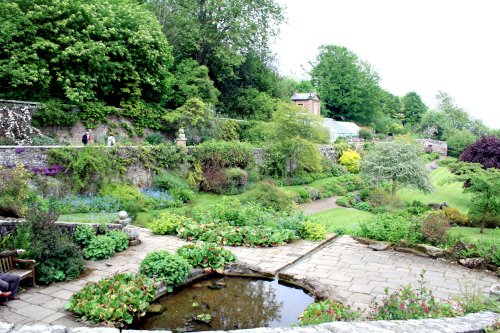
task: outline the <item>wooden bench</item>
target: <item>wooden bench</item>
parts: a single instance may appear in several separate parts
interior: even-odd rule
[[[14,254],[0,259],[0,274],[7,273],[19,276],[21,280],[31,277],[32,286],[36,287],[35,278],[35,260],[28,260],[20,259],[16,258]],[[17,267],[17,263],[29,263],[29,269],[22,269]]]

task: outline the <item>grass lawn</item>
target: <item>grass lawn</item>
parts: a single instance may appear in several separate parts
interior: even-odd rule
[[[339,228],[356,228],[360,222],[366,221],[370,219],[375,215],[372,213],[353,209],[343,208],[335,208],[310,215],[311,220],[320,224],[325,227],[329,231],[333,231]]]
[[[118,213],[78,213],[76,214],[72,214],[60,215],[58,221],[68,222],[89,223],[98,223],[96,224],[105,223],[111,223],[115,221],[118,217]]]
[[[484,234],[480,234],[480,228],[468,227],[452,227],[449,232],[453,234],[462,234],[468,238],[473,241],[484,240],[494,240],[500,242],[500,228],[494,229],[484,229]]]
[[[399,198],[405,202],[411,202],[414,200],[418,200],[424,203],[440,203],[447,202],[451,207],[458,208],[462,213],[466,214],[470,206],[471,200],[471,195],[463,193],[462,183],[457,182],[446,184],[441,184],[442,181],[451,177],[452,175],[448,169],[444,167],[440,167],[431,172],[431,179],[436,191],[426,194],[419,190],[409,189],[405,189],[399,190],[397,194]]]

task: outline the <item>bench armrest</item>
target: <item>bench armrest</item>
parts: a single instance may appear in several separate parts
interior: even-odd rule
[[[14,263],[15,262],[24,263],[29,263],[30,265],[30,269],[32,269],[33,271],[35,264],[35,260],[23,259],[13,258]]]

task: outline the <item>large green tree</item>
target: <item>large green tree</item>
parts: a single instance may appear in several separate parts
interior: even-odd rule
[[[484,169],[482,165],[478,163],[468,163],[459,163],[455,168],[456,179],[464,182],[464,193],[471,193],[473,197],[471,202],[472,204],[469,210],[469,215],[477,220],[481,221],[481,228],[480,232],[484,233],[485,221],[488,219],[497,219],[500,214],[500,169],[492,168]]]
[[[319,95],[328,111],[328,116],[337,119],[357,121],[364,124],[368,124],[374,119],[376,111],[380,108],[380,96],[381,90],[378,84],[380,79],[377,73],[373,70],[369,64],[361,60],[356,54],[344,47],[332,45],[324,45],[319,48],[319,53],[313,65],[311,76],[313,84],[317,89]]]
[[[245,56],[250,49],[258,54],[263,55],[267,53],[269,40],[278,34],[278,26],[284,20],[283,9],[273,0],[149,0],[167,37],[174,47],[174,54],[177,59],[192,58],[197,60],[199,64],[208,66],[213,74],[220,80],[232,75],[234,68],[245,61]]]
[[[291,176],[295,171],[320,172],[322,168],[321,163],[321,156],[317,144],[328,142],[328,133],[326,128],[322,126],[320,118],[314,116],[308,112],[303,112],[303,110],[290,102],[280,102],[276,111],[273,115],[272,122],[267,124],[266,139],[269,149],[266,159],[265,167],[271,175],[282,177],[287,175]]]
[[[1,52],[0,57],[0,97],[7,98],[38,100],[58,98],[71,103],[80,103],[86,101],[103,100],[110,104],[119,105],[123,100],[138,99],[158,103],[170,99],[173,76],[168,72],[173,60],[171,49],[155,17],[148,8],[133,1],[83,0],[57,0],[53,1],[39,0],[26,1],[22,0],[0,1],[0,17],[2,24],[0,35]]]
[[[422,148],[412,143],[401,140],[390,141],[377,143],[369,152],[361,162],[361,175],[368,181],[375,184],[381,184],[385,182],[390,182],[392,186],[391,194],[394,199],[397,191],[398,184],[417,188],[427,192],[432,190],[432,185],[429,177],[429,173],[424,163],[420,157],[423,153]]]
[[[406,124],[415,125],[419,123],[423,115],[428,109],[421,99],[421,97],[415,92],[408,92],[402,99],[404,118],[403,123]]]

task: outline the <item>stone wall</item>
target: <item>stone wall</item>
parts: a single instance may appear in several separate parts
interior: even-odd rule
[[[437,153],[443,156],[447,156],[447,143],[448,142],[429,139],[416,139],[416,142],[420,144],[424,149],[426,152],[430,152]]]
[[[4,218],[0,220],[0,236],[2,237],[13,232],[17,227],[23,223],[25,223],[24,219]],[[89,225],[93,227],[97,230],[100,224],[92,223],[84,223],[62,222],[55,222],[55,224],[70,235],[74,233],[77,226],[82,224]],[[107,224],[108,229],[122,229],[124,226],[121,224],[115,224]]]
[[[334,322],[316,325],[301,327],[282,327],[266,328],[268,327],[241,330],[221,331],[216,331],[222,333],[226,332],[235,333],[319,333],[386,333],[390,332],[411,333],[433,333],[437,332],[456,333],[475,333],[484,332],[485,328],[493,325],[500,320],[500,315],[492,312],[481,312],[453,318],[410,320],[406,321],[400,320],[389,321],[385,320],[379,321],[345,322]],[[0,322],[0,333],[86,333],[132,333],[149,332],[147,331],[97,327],[93,328],[89,327],[85,327],[67,328],[63,326],[57,325],[52,326],[48,325],[16,325],[3,322]],[[155,330],[156,333],[172,333],[171,331],[165,330]]]

